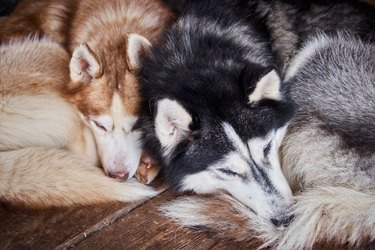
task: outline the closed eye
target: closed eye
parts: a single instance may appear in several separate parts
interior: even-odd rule
[[[93,122],[94,122],[96,126],[106,132],[107,132],[107,129],[100,123],[94,120]]]
[[[218,170],[223,173],[229,176],[234,176],[239,177],[244,180],[246,179],[246,175],[238,173],[233,171],[228,168],[219,168]]]
[[[263,149],[264,157],[267,157],[270,151],[271,147],[271,142],[269,142]]]
[[[238,175],[239,175],[239,174],[227,168],[222,168],[218,169],[218,170],[228,175],[234,175],[232,176]]]

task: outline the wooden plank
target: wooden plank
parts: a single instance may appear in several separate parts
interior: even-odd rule
[[[104,228],[99,232],[89,237],[74,248],[77,249],[88,249],[92,250],[101,249],[187,249],[209,249],[218,242],[207,234],[190,229],[180,227],[159,214],[158,207],[167,201],[176,197],[177,195],[169,191],[146,203],[109,227]]]
[[[50,249],[59,246],[63,248],[77,243],[104,227],[109,225],[121,218],[137,207],[141,205],[144,201],[132,203],[111,203],[92,206],[67,208],[63,209],[48,209],[36,211],[22,211],[0,207],[0,235],[1,249]]]
[[[229,250],[248,249],[258,249],[261,245],[260,243],[255,240],[252,242],[243,242],[229,241],[221,240],[220,242],[211,248],[211,250]]]

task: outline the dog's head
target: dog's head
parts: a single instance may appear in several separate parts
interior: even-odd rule
[[[143,83],[146,97],[149,93],[150,99],[144,106],[145,115],[140,121],[144,131],[143,137],[147,148],[156,158],[158,154],[168,182],[181,191],[193,191],[197,193],[210,193],[223,190],[231,194],[261,216],[271,220],[276,224],[286,223],[287,216],[285,212],[291,204],[292,193],[280,167],[278,151],[290,120],[294,112],[293,104],[284,97],[279,76],[274,69],[255,65],[248,65],[241,70],[222,69],[221,71],[207,70],[198,65],[186,69],[176,70],[174,74],[164,72],[165,67],[153,75],[150,63],[145,63]]]
[[[122,180],[126,180],[134,175],[139,164],[141,153],[140,132],[133,128],[138,118],[140,107],[140,97],[137,77],[139,66],[139,59],[150,46],[149,41],[141,35],[131,34],[121,40],[114,40],[107,44],[103,44],[103,48],[92,48],[86,43],[79,44],[73,52],[70,64],[70,71],[71,81],[67,87],[68,96],[72,103],[76,105],[85,124],[90,127],[94,135],[99,157],[105,172],[110,176]]]

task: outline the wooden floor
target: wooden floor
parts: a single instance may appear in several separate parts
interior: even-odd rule
[[[4,204],[0,204],[0,250],[13,249],[86,249],[90,250],[113,249],[129,249],[133,250],[144,249],[190,249],[199,250],[210,249],[214,250],[229,249],[256,249],[254,244],[250,246],[240,242],[224,241],[197,229],[182,228],[159,214],[158,207],[162,204],[179,196],[170,190],[166,190],[158,196],[148,200],[132,203],[113,203],[82,207],[77,207],[61,209],[51,209],[35,211],[25,211],[9,208]],[[335,247],[330,242],[315,246],[314,249],[325,250],[353,250],[354,248],[346,246]],[[371,250],[375,249],[373,244],[356,248],[360,250]]]
[[[0,250],[12,249],[90,249],[88,250],[105,249],[192,249],[196,250],[205,249],[250,249],[251,247],[238,243],[222,241],[207,234],[196,230],[179,227],[158,213],[158,207],[165,202],[178,196],[167,190],[155,198],[145,201],[133,203],[114,203],[83,207],[78,207],[62,209],[53,209],[34,211],[26,211],[11,209],[0,203]],[[165,0],[172,4],[178,9],[184,0]],[[366,0],[374,5],[375,0]],[[329,247],[322,247],[321,249],[332,249]]]
[[[114,203],[83,207],[78,207],[62,209],[53,209],[34,211],[24,211],[8,208],[3,204],[0,208],[0,249],[88,249],[92,250],[101,249],[216,249],[244,249],[248,246],[230,242],[223,242],[205,233],[196,230],[179,227],[158,213],[158,206],[168,200],[175,198],[178,195],[168,190],[154,198],[146,201],[131,203]]]

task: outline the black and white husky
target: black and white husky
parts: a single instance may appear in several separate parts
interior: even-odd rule
[[[274,245],[276,249],[310,249],[317,245],[328,241],[332,245],[346,245],[365,248],[375,243],[375,98],[375,46],[345,34],[319,35],[306,42],[290,63],[286,73],[285,83],[290,89],[290,94],[298,106],[296,114],[289,127],[288,132],[283,141],[282,152],[283,169],[289,181],[298,193],[291,211],[295,217],[288,227],[279,230],[272,224],[253,215],[237,202],[229,201],[235,207],[228,206],[228,197],[221,202],[215,200],[190,198],[174,202],[164,208],[168,216],[173,217],[182,225],[208,227],[230,237],[235,236],[237,240],[251,239],[250,228],[269,245]]]
[[[264,27],[247,8],[247,1],[234,0],[204,1],[191,1],[179,19],[167,33],[163,46],[153,49],[153,57],[143,62],[142,76],[142,93],[145,99],[140,126],[144,129],[143,137],[146,149],[158,160],[164,171],[168,183],[179,191],[193,191],[197,193],[211,193],[219,191],[226,191],[248,206],[260,216],[279,225],[286,222],[285,211],[291,204],[292,193],[288,184],[280,169],[278,150],[294,110],[292,103],[284,97],[284,92],[271,51],[270,40]]]
[[[282,169],[297,195],[291,212],[295,217],[288,227],[277,228],[269,222],[258,217],[241,204],[229,197],[189,197],[174,201],[163,208],[166,215],[175,219],[179,224],[187,226],[203,226],[213,232],[218,232],[221,236],[241,241],[251,241],[254,236],[264,240],[266,246],[272,246],[276,249],[311,249],[325,243],[342,248],[374,249],[375,240],[375,124],[375,68],[374,21],[367,13],[375,13],[374,7],[364,6],[353,1],[313,1],[297,10],[285,0],[262,2],[284,5],[284,8],[274,9],[279,15],[273,16],[282,21],[283,13],[294,12],[296,16],[282,27],[290,27],[289,32],[277,34],[281,40],[276,38],[278,48],[288,48],[285,42],[294,37],[289,34],[295,34],[298,41],[293,49],[282,52],[292,52],[292,60],[288,62],[285,74],[285,83],[292,98],[297,104],[297,112],[289,127],[282,144]],[[349,14],[353,14],[344,20],[335,24],[330,22],[331,18],[336,19]],[[270,28],[281,27],[276,23],[268,22]],[[309,28],[310,34],[303,33]],[[296,26],[296,20],[302,22]],[[303,23],[307,26],[297,27]]]

